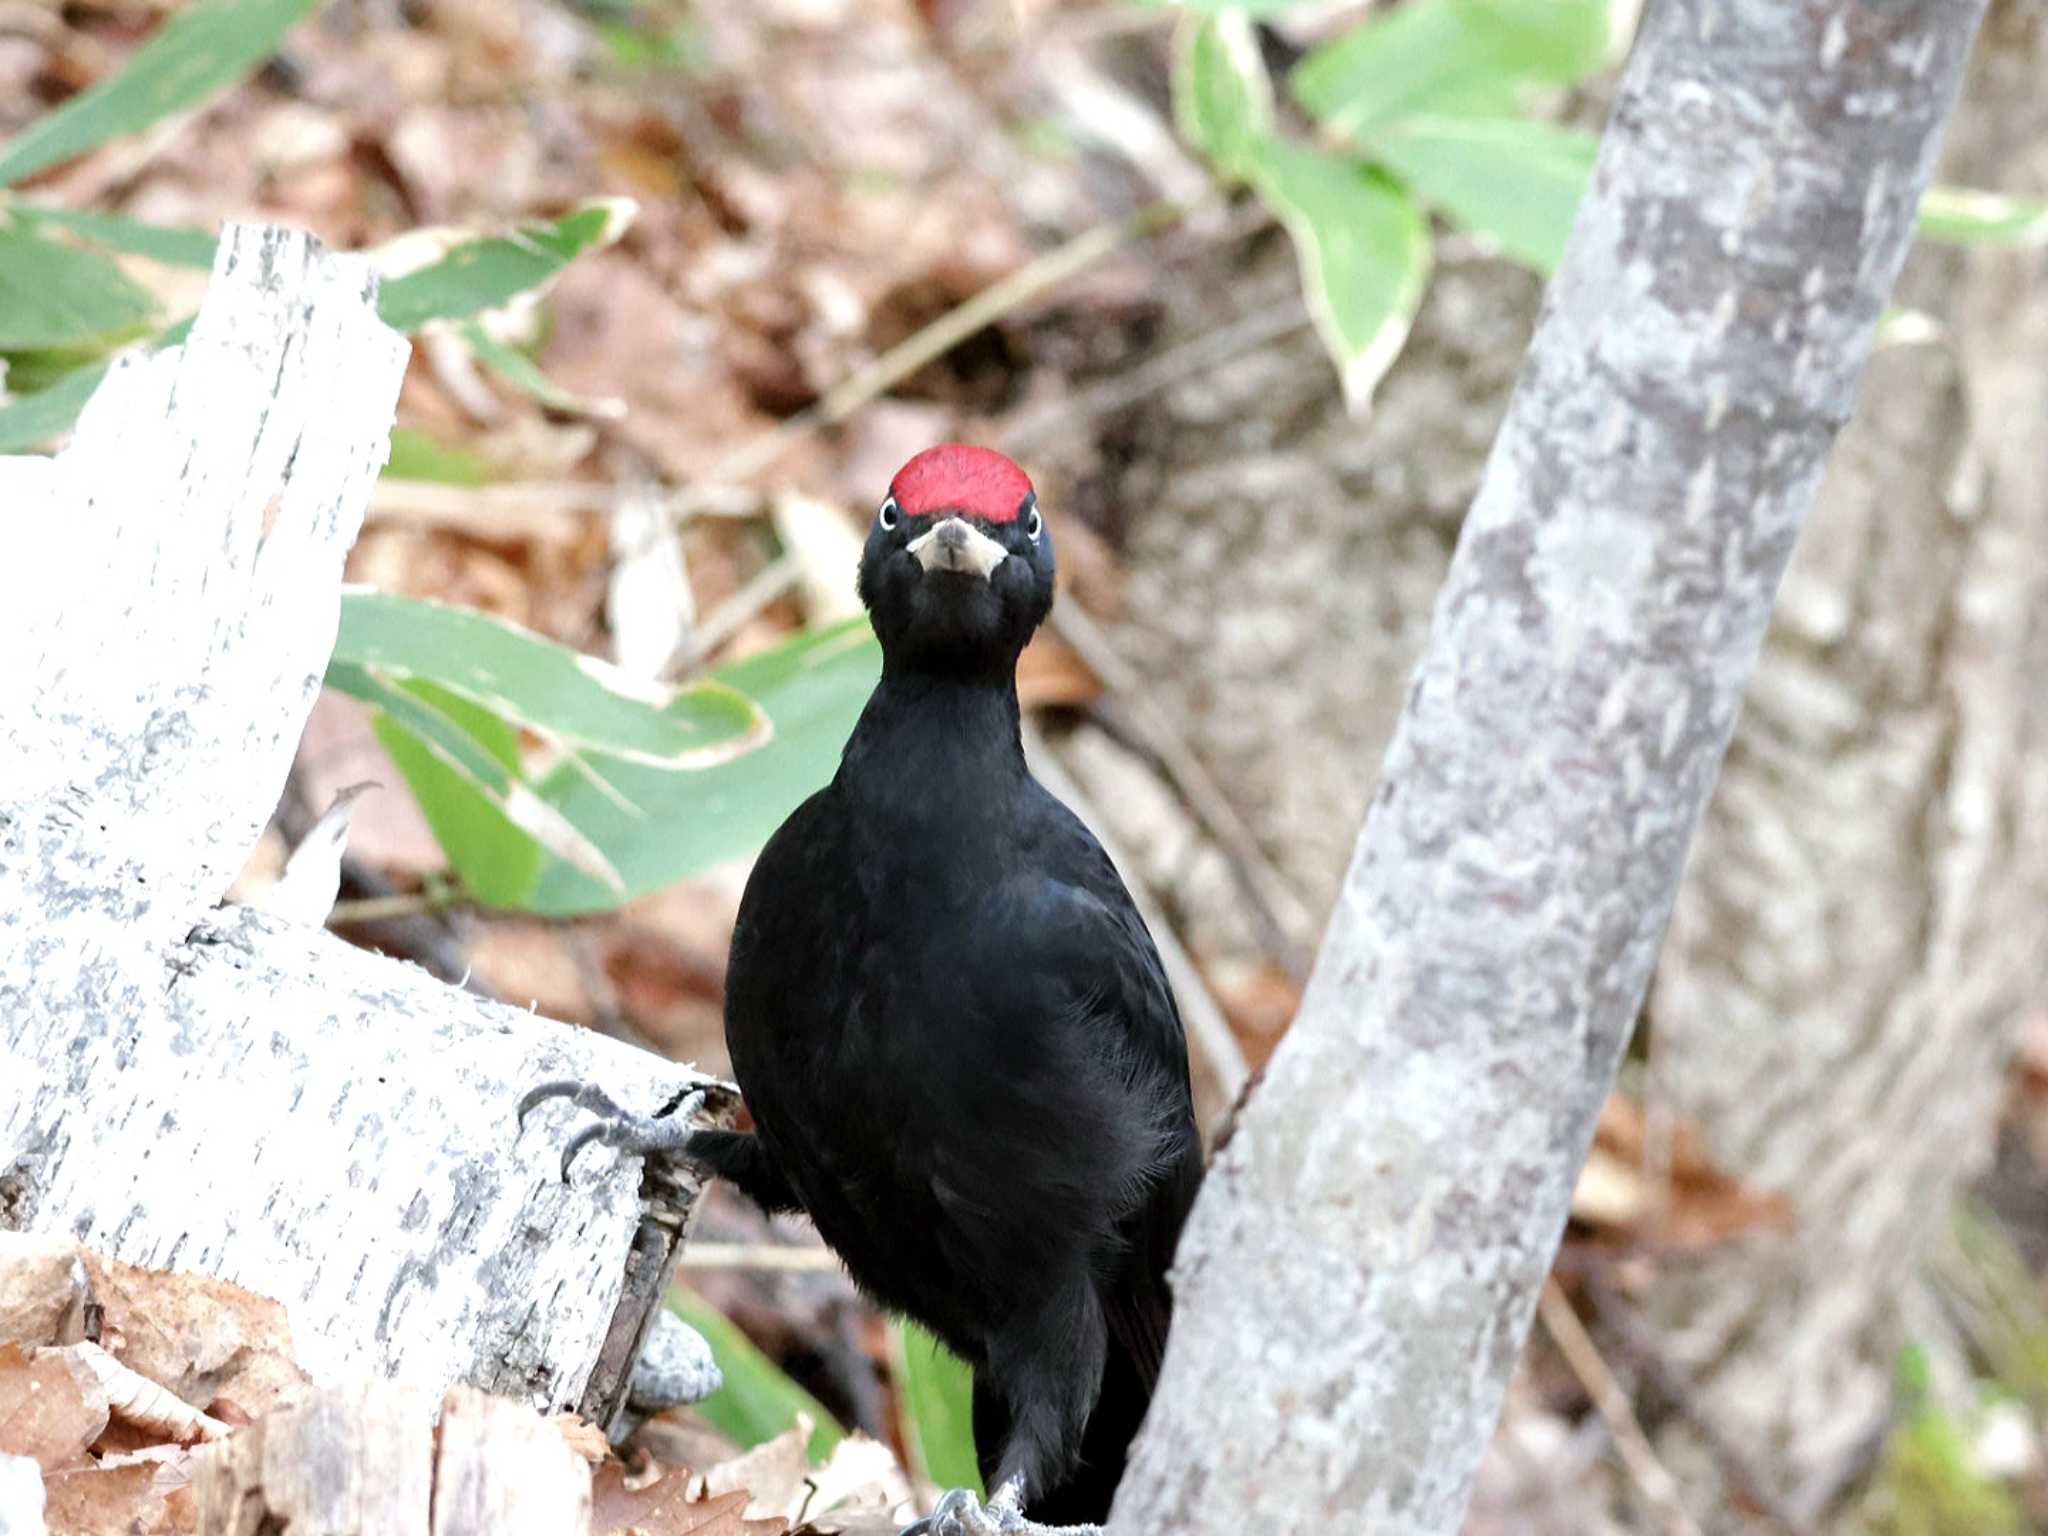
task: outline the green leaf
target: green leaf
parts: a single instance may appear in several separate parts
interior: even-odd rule
[[[758,655],[714,670],[713,679],[752,698],[773,723],[773,740],[743,759],[687,775],[665,774],[595,756],[588,765],[608,781],[609,792],[567,763],[542,780],[539,791],[612,856],[631,896],[647,892],[722,861],[755,853],[803,799],[827,783],[880,670],[879,649],[863,617],[802,634]],[[573,869],[556,861],[545,868],[528,906],[538,913],[561,915],[611,908],[618,898]],[[620,796],[639,809],[637,815],[620,808]]]
[[[47,388],[0,407],[0,452],[15,452],[43,445],[71,428],[110,366],[102,362],[78,369]],[[152,351],[182,342],[191,330],[191,316],[167,328],[147,344]]]
[[[431,744],[388,713],[381,712],[373,719],[373,730],[398,767],[436,837],[469,894],[489,906],[518,907],[529,895],[545,856],[541,845],[511,819],[475,779],[439,754]],[[510,725],[431,684],[415,680],[404,689],[461,729],[515,778],[519,770],[518,733]]]
[[[423,480],[446,484],[473,486],[483,484],[489,475],[482,459],[465,449],[443,446],[424,431],[396,426],[390,434],[390,454],[382,474],[387,478]]]
[[[548,281],[574,256],[615,240],[630,221],[632,205],[624,200],[599,200],[555,222],[523,226],[512,233],[464,242],[434,264],[382,285],[378,307],[385,322],[407,333],[434,319],[463,320]],[[0,452],[19,451],[46,443],[69,429],[105,370],[95,366],[0,408]],[[29,217],[60,225],[73,225],[120,248],[171,259],[174,252],[196,259],[198,250],[184,232],[160,231],[122,219],[94,224],[94,217],[37,209]],[[189,316],[150,342],[153,350],[178,343],[190,329]],[[67,260],[86,254],[67,250]],[[594,412],[595,402],[580,402]]]
[[[667,1307],[704,1337],[724,1378],[719,1390],[693,1407],[695,1411],[744,1448],[751,1449],[792,1428],[800,1412],[809,1416],[815,1424],[806,1451],[813,1464],[823,1461],[845,1434],[828,1410],[787,1376],[722,1313],[680,1284],[668,1291]]]
[[[552,410],[568,414],[613,418],[623,413],[623,404],[613,400],[579,396],[554,383],[526,353],[493,337],[480,322],[471,319],[461,324],[460,335],[475,357],[512,386]]]
[[[508,765],[491,746],[438,706],[444,692],[416,686],[418,679],[394,680],[345,660],[332,660],[326,673],[326,685],[379,709],[385,719],[400,728],[419,751],[394,754],[417,794],[424,783],[428,795],[420,801],[431,822],[438,813],[456,832],[456,840],[442,845],[476,897],[507,906],[522,906],[539,861],[513,848],[497,824],[476,814],[482,801],[512,830],[616,894],[622,890],[617,870],[575,825],[537,797],[515,764]],[[421,767],[423,754],[444,770],[415,779],[411,769]]]
[[[1939,242],[1967,245],[2022,246],[2048,246],[2048,201],[2013,197],[1975,189],[1935,186],[1924,195],[1917,218],[1920,235]]]
[[[771,734],[768,719],[750,699],[732,687],[710,680],[675,687],[631,677],[601,658],[585,655],[500,619],[474,610],[358,588],[345,588],[334,658],[394,683],[423,677],[504,719],[525,726],[557,746],[673,773],[729,762],[759,746]]]
[[[111,214],[87,210],[61,209],[15,202],[8,209],[16,219],[27,224],[65,230],[113,250],[138,255],[171,265],[204,270],[210,269],[217,241],[215,237],[202,231],[155,225]]]
[[[431,320],[464,318],[497,306],[550,282],[575,256],[613,243],[629,228],[637,208],[629,199],[611,198],[589,201],[557,221],[524,224],[507,234],[463,243],[430,265],[382,284],[378,310],[383,321],[408,334]]]
[[[318,4],[318,0],[197,0],[171,16],[119,73],[94,85],[36,121],[0,148],[0,185],[7,185],[124,134],[139,132],[176,113],[197,106],[246,75],[274,50],[287,31]]]
[[[1433,252],[1427,221],[1402,187],[1376,168],[1277,138],[1265,144],[1252,174],[1256,188],[1290,232],[1300,262],[1305,299],[1325,345],[1338,366],[1348,402],[1361,411],[1404,343],[1428,280]]]
[[[70,429],[108,369],[103,363],[75,371],[49,387],[0,405],[0,453],[20,453],[42,446]]]
[[[942,1488],[968,1487],[979,1495],[984,1492],[973,1434],[972,1411],[973,1370],[946,1349],[931,1333],[913,1322],[893,1318],[890,1333],[892,1373],[901,1390],[907,1436],[914,1466],[924,1478]]]
[[[1601,66],[1609,39],[1608,0],[1413,0],[1309,53],[1291,72],[1289,86],[1300,105],[1330,128],[1364,142],[1379,125],[1419,112],[1496,114],[1513,110],[1522,89],[1533,84],[1574,82]]]
[[[10,220],[0,220],[0,351],[109,346],[143,332],[155,318],[153,298],[107,258],[64,241],[48,238]]]
[[[1592,170],[1598,144],[1593,135],[1518,118],[1480,119],[1412,118],[1393,126],[1376,141],[1377,159],[1405,180],[1414,192],[1442,214],[1548,275],[1557,268]]]
[[[1271,135],[1274,120],[1271,84],[1248,18],[1239,12],[1185,19],[1177,36],[1178,55],[1173,77],[1174,110],[1182,136],[1234,180],[1246,177],[1259,144]]]
[[[0,353],[0,362],[4,362],[5,382],[10,392],[24,396],[40,393],[63,382],[81,369],[103,363],[109,355],[106,346],[87,346],[21,350]]]

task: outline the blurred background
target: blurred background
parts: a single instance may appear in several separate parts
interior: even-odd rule
[[[851,589],[860,538],[898,463],[936,440],[987,442],[1032,473],[1058,543],[1062,597],[1021,678],[1036,764],[1110,844],[1169,956],[1209,1133],[1289,1027],[1458,529],[1557,261],[1637,12],[1626,0],[1467,0],[1175,7],[1126,0],[236,0],[0,0],[0,448],[58,443],[113,348],[177,336],[224,218],[296,223],[377,261],[387,318],[416,337],[391,454],[347,575],[343,641],[278,817],[237,890],[253,897],[339,791],[361,781],[336,930],[492,996],[721,1072],[724,952],[752,850],[833,766],[878,665]],[[2048,791],[2041,684],[2048,656],[2048,3],[1994,0],[1922,231],[1791,576],[1618,1092],[1608,1109],[1468,1526],[1473,1532],[1829,1531],[2002,1533],[2047,1528],[2048,1265]],[[876,1434],[937,1483],[972,1480],[959,1371],[868,1308],[800,1220],[768,1221],[721,1188],[698,1224],[677,1304],[714,1339],[729,1379],[719,1399],[649,1427],[665,1457],[699,1465],[812,1416],[817,1451],[843,1426]],[[592,697],[547,690],[524,631],[616,665]],[[519,626],[473,625],[424,604],[472,608]]]

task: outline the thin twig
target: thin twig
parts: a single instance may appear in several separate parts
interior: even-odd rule
[[[692,1240],[682,1248],[679,1265],[687,1269],[722,1270],[748,1270],[805,1273],[825,1272],[840,1269],[840,1261],[832,1251],[822,1246],[797,1246],[745,1243],[712,1243]]]
[[[783,555],[761,570],[716,607],[690,632],[665,676],[688,671],[708,661],[734,635],[765,608],[799,584],[802,565],[793,555]]]
[[[453,905],[461,899],[455,891],[431,889],[391,895],[335,901],[330,911],[328,921],[330,926],[352,926],[432,913]]]
[[[1065,401],[1042,409],[1004,432],[1005,448],[1019,458],[1058,440],[1070,430],[1098,423],[1104,418],[1128,409],[1147,397],[1310,325],[1309,313],[1297,290],[1292,294],[1229,323],[1185,341],[1112,378],[1102,380]]]
[[[704,477],[713,482],[748,481],[816,430],[843,422],[855,411],[999,319],[1132,241],[1176,223],[1205,201],[1162,201],[1150,204],[1117,221],[1088,229],[983,289],[866,364],[801,411],[740,446]],[[687,492],[673,503],[679,516],[694,508]]]
[[[1658,1345],[1638,1313],[1596,1267],[1585,1274],[1588,1293],[1614,1343],[1620,1347],[1654,1396],[1685,1420],[1715,1462],[1736,1499],[1761,1514],[1774,1529],[1798,1533],[1806,1527],[1781,1498],[1776,1495],[1700,1403],[1698,1391],[1689,1378]]]
[[[1556,1280],[1546,1276],[1537,1306],[1544,1326],[1612,1434],[1617,1451],[1632,1481],[1664,1522],[1671,1536],[1700,1536],[1700,1529],[1680,1504],[1676,1480],[1657,1457],[1634,1412],[1626,1391],[1614,1376]]]

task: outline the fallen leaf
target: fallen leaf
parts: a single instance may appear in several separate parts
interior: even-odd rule
[[[1283,968],[1271,961],[1233,962],[1222,960],[1204,966],[1204,974],[1226,1020],[1244,1052],[1248,1065],[1257,1070],[1271,1057],[1299,1009],[1302,989]]]
[[[87,1313],[93,1299],[87,1275],[76,1242],[0,1230],[0,1342],[12,1342],[30,1350],[44,1345],[73,1343],[87,1336]]]
[[[1754,1230],[1789,1230],[1794,1220],[1791,1201],[1780,1192],[1752,1190],[1711,1163],[1691,1125],[1681,1123],[1673,1126],[1667,1150],[1668,1182],[1663,1192],[1653,1188],[1648,1171],[1649,1131],[1641,1104],[1617,1093],[1603,1106],[1587,1161],[1573,1193],[1572,1216],[1583,1224],[1630,1240],[1670,1249],[1702,1249]]]
[[[551,1415],[551,1420],[573,1452],[593,1466],[604,1462],[611,1450],[604,1431],[575,1413],[564,1411]]]
[[[90,1371],[62,1351],[39,1351],[34,1358],[26,1357],[18,1344],[0,1345],[0,1452],[34,1459],[46,1473],[84,1463],[86,1450],[106,1428],[109,1415],[106,1394]]]
[[[84,1260],[103,1311],[101,1342],[114,1358],[193,1406],[225,1395],[257,1418],[300,1392],[307,1380],[296,1364],[287,1317],[281,1304],[222,1279],[193,1273],[147,1270],[86,1251]]]
[[[675,1470],[643,1489],[632,1491],[625,1486],[625,1467],[614,1460],[597,1467],[593,1474],[592,1536],[717,1536],[785,1536],[789,1523],[781,1518],[749,1519],[744,1514],[750,1500],[743,1490],[707,1498],[692,1497],[700,1480],[685,1470]]]
[[[855,586],[864,544],[864,531],[840,505],[787,490],[775,498],[770,509],[780,544],[797,561],[800,589],[807,622],[820,626],[862,613],[862,605]]]
[[[687,1467],[714,1465],[741,1453],[739,1445],[689,1409],[673,1409],[650,1417],[633,1432],[622,1452],[632,1464],[642,1457],[658,1467]],[[634,1486],[629,1474],[627,1487]]]
[[[170,1502],[157,1484],[157,1467],[143,1462],[114,1468],[89,1468],[51,1473],[45,1476],[46,1520],[49,1536],[175,1536],[194,1527],[176,1522]]]
[[[792,1515],[802,1502],[810,1468],[806,1449],[816,1424],[808,1415],[799,1413],[792,1428],[703,1473],[706,1495],[744,1491],[750,1496],[745,1511],[751,1517]]]
[[[915,1515],[915,1489],[890,1447],[856,1431],[838,1441],[823,1465],[811,1470],[802,1491],[805,1502],[798,1507],[802,1514],[821,1517],[828,1513],[841,1522],[874,1518],[893,1530]]]
[[[687,643],[697,615],[682,542],[673,528],[665,499],[652,490],[620,497],[608,525],[612,565],[607,585],[606,618],[611,633],[613,658],[622,669],[638,677],[660,678]]]
[[[1101,682],[1073,649],[1048,631],[1041,630],[1021,653],[1017,670],[1017,685],[1020,703],[1026,708],[1075,707],[1092,702],[1102,691]]]
[[[199,1411],[152,1380],[118,1360],[97,1344],[86,1341],[56,1350],[43,1350],[39,1356],[58,1352],[85,1368],[98,1382],[108,1401],[111,1415],[150,1435],[183,1443],[224,1438],[232,1427]]]
[[[1592,1225],[1611,1228],[1628,1226],[1638,1221],[1649,1207],[1649,1195],[1640,1166],[1622,1162],[1598,1144],[1591,1148],[1574,1187],[1570,1212],[1575,1219]]]

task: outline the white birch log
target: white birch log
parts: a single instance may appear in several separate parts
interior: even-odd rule
[[[45,1509],[45,1494],[40,1466],[30,1458],[0,1453],[0,1536],[46,1536]]]
[[[1983,0],[1930,0],[1918,5],[1667,0],[1648,9],[1573,236],[1457,552],[1303,1009],[1212,1168],[1176,1262],[1177,1312],[1160,1388],[1118,1498],[1112,1529],[1214,1536],[1344,1530],[1384,1536],[1446,1536],[1455,1531],[1567,1213],[1572,1184],[1642,999],[1696,822],[1720,763],[1783,571],[1904,252]]]
[[[638,1164],[594,1146],[568,1188],[556,1173],[567,1114],[555,1105],[517,1136],[513,1105],[540,1078],[581,1076],[634,1109],[651,1109],[697,1076],[593,1035],[486,1003],[283,917],[215,904],[274,808],[336,634],[341,566],[385,450],[406,344],[377,320],[368,266],[285,230],[229,228],[198,321],[183,346],[117,363],[58,459],[0,459],[0,495],[12,541],[0,578],[0,972],[0,1227],[66,1235],[132,1263],[218,1274],[285,1303],[303,1364],[319,1379],[392,1374],[433,1395],[458,1381],[606,1419],[619,1398],[695,1189],[665,1186],[644,1203]]]

